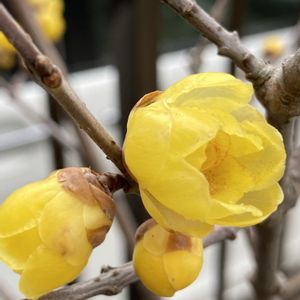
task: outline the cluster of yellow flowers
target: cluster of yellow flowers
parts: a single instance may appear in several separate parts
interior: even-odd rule
[[[153,219],[141,225],[137,232],[133,261],[136,272],[146,287],[158,295],[169,296],[192,283],[199,274],[202,264],[202,238],[212,230],[214,225],[237,226],[250,226],[261,222],[277,209],[284,196],[278,182],[283,174],[285,163],[285,151],[281,136],[277,130],[268,124],[262,115],[249,104],[252,94],[252,87],[225,73],[206,73],[190,76],[178,82],[163,92],[154,92],[145,96],[139,101],[130,114],[124,148],[124,160],[129,171],[138,182],[143,203]],[[102,242],[113,220],[114,208],[110,193],[97,181],[97,176],[88,168],[68,168],[55,172],[46,179],[21,188],[8,197],[0,208],[0,259],[21,275],[20,289],[29,298],[35,298],[74,279],[84,267],[93,248]]]
[[[249,105],[252,94],[252,85],[244,83],[230,75],[222,73],[204,73],[189,76],[173,85],[163,92],[154,92],[146,95],[140,100],[130,114],[124,148],[125,162],[132,175],[138,182],[143,203],[154,220],[165,229],[194,237],[200,238],[208,234],[215,224],[229,226],[250,226],[263,221],[274,211],[283,199],[283,194],[278,183],[283,174],[285,163],[285,151],[281,135],[276,129],[268,124],[263,116],[253,107]],[[162,296],[166,295],[161,281],[156,281],[156,277],[142,276],[147,271],[144,266],[147,255],[139,250],[134,261],[137,272],[146,286]],[[180,264],[180,255],[174,260],[174,264]],[[183,264],[179,272],[185,272]]]
[[[28,1],[32,8],[38,24],[40,25],[43,32],[51,41],[56,42],[61,38],[65,30],[65,22],[63,16],[64,7],[62,0],[25,0]],[[15,49],[9,42],[2,32],[0,32],[0,68],[5,69],[9,69],[14,66],[15,62]]]

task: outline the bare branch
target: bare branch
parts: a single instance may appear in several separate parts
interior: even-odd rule
[[[257,271],[253,283],[256,293],[256,300],[273,300],[277,299],[277,295],[281,293],[281,286],[277,276],[279,264],[279,259],[280,245],[282,226],[286,212],[295,205],[297,198],[295,191],[290,179],[290,160],[293,147],[293,120],[291,120],[279,129],[283,136],[287,154],[287,160],[285,173],[280,183],[284,194],[284,200],[275,213],[274,213],[264,222],[256,226],[256,230],[257,236],[256,241],[257,245],[256,249]]]
[[[193,0],[161,0],[166,3],[204,35],[208,39],[212,42],[217,45],[219,54],[229,58],[241,69],[245,72],[247,78],[253,83],[257,97],[260,101],[267,109],[275,125],[275,120],[278,125],[284,123],[290,118],[300,114],[300,69],[298,66],[300,62],[300,50],[299,50],[280,65],[276,67],[270,65],[266,63],[261,59],[254,56],[241,42],[236,32],[229,32],[210,16]]]
[[[64,109],[73,119],[94,141],[103,151],[107,156],[119,169],[126,177],[134,189],[136,189],[136,184],[130,176],[123,164],[121,149],[103,126],[99,123],[72,89],[62,74],[59,68],[52,63],[48,57],[44,56],[34,44],[30,38],[16,22],[1,3],[0,5],[0,28],[15,47],[23,59],[26,65],[33,75],[36,81],[50,94],[57,100]]]
[[[190,68],[193,73],[195,73],[199,72],[199,69],[201,65],[202,61],[201,55],[206,46],[209,44],[209,40],[204,38],[201,34],[195,46],[191,50],[190,56],[191,56]],[[226,13],[226,9],[229,5],[231,1],[232,0],[216,0],[210,12],[211,17],[215,19],[217,22],[221,23],[224,18]]]
[[[107,267],[103,268],[100,275],[87,281],[73,284],[49,293],[39,298],[39,300],[63,300],[67,299],[78,300],[84,300],[90,297],[102,294],[105,295],[114,295],[120,293],[122,289],[138,280],[138,279],[134,272],[132,262],[129,262],[117,268]],[[215,231],[208,235],[203,241],[203,246],[208,247],[226,239],[234,239],[238,230],[237,228],[225,227],[218,227]]]
[[[298,273],[294,275],[286,281],[283,289],[282,298],[286,300],[289,300],[298,299],[298,298],[300,294],[300,273]]]
[[[262,60],[254,56],[240,41],[237,32],[229,32],[210,16],[193,0],[161,0],[171,7],[180,15],[184,18],[203,34],[203,36],[212,42],[218,47],[220,55],[226,56],[233,60],[235,64],[245,72],[251,81],[260,82],[264,82],[267,75],[270,71],[267,64]]]
[[[15,91],[16,87],[15,85],[11,84],[3,78],[0,78],[0,86],[6,89],[9,95],[11,102],[16,105],[18,109],[22,112],[25,117],[32,121],[45,124],[47,129],[53,138],[54,138],[62,145],[67,149],[72,150],[79,150],[78,143],[70,137],[65,129],[57,124],[57,123],[47,116],[40,113],[32,108],[26,103],[21,99],[19,97]]]

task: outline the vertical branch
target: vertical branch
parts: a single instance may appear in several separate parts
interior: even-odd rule
[[[282,229],[285,213],[294,205],[297,198],[295,191],[292,186],[290,178],[290,161],[293,148],[293,120],[291,120],[279,128],[279,129],[283,137],[287,155],[287,162],[284,176],[280,182],[284,195],[284,200],[276,212],[263,223],[256,226],[257,242],[257,254],[256,252],[257,268],[256,275],[253,283],[256,293],[256,300],[276,300],[281,291],[281,287],[276,274],[278,274],[280,250],[280,245]]]

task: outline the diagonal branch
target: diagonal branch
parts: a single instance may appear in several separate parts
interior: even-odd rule
[[[129,262],[117,268],[107,267],[102,268],[100,275],[87,281],[73,284],[49,293],[39,298],[39,300],[63,300],[67,299],[78,300],[84,300],[90,297],[102,294],[105,295],[114,295],[120,293],[122,289],[138,280],[133,268],[132,262]],[[208,247],[226,239],[235,239],[238,229],[229,227],[220,227],[203,239],[203,246]]]
[[[27,67],[32,74],[35,80],[51,95],[55,98],[64,109],[73,119],[94,141],[127,178],[133,188],[136,189],[136,184],[130,176],[123,164],[122,157],[122,150],[106,130],[95,118],[82,101],[78,97],[64,77],[60,69],[52,63],[50,59],[42,54],[38,48],[34,44],[31,39],[23,30],[8,12],[2,4],[0,4],[0,28],[15,47],[23,59]]]
[[[219,48],[218,53],[229,58],[241,69],[245,72],[247,78],[253,83],[257,97],[260,101],[267,109],[274,123],[281,124],[286,122],[289,118],[300,115],[300,69],[298,66],[300,62],[300,49],[280,65],[276,67],[266,63],[261,59],[254,56],[241,42],[236,32],[230,32],[223,27],[214,19],[210,16],[193,0],[160,0],[172,8]]]
[[[190,23],[209,40],[218,47],[218,53],[229,58],[240,68],[246,73],[249,79],[257,82],[264,81],[269,71],[268,65],[262,60],[254,56],[241,42],[238,36],[237,32],[230,32],[222,26],[213,18],[208,14],[193,0],[161,0],[175,10],[180,15]]]

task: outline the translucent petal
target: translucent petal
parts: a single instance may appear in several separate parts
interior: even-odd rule
[[[143,247],[143,243],[139,242],[135,245],[133,256],[133,262],[135,270],[138,276],[144,285],[150,290],[157,295],[162,296],[168,297],[172,296],[175,292],[174,288],[170,284],[164,268],[162,256],[153,255],[149,252]]]
[[[191,250],[192,254],[197,255],[195,256],[200,256],[202,260],[203,248],[202,239],[196,238],[191,238],[192,242],[192,248]]]
[[[19,286],[22,293],[28,298],[36,298],[43,294],[44,294],[73,280],[77,277],[82,270],[84,268],[85,264],[74,266],[71,265],[66,262],[63,257],[55,253],[42,244],[33,254],[29,259],[26,264],[23,272],[21,276]]]
[[[45,205],[62,190],[56,179],[54,172],[51,176],[43,180],[29,184],[17,190],[8,197],[0,207],[0,237],[6,237],[20,233],[36,226],[39,218]]]
[[[190,252],[186,251],[173,251],[165,254],[163,258],[164,267],[170,283],[175,290],[179,290],[184,288],[191,284],[195,280],[199,274],[202,266],[202,256],[195,255]]]
[[[230,145],[229,149],[228,154],[234,157],[239,157],[250,154],[259,152],[259,151],[263,150],[262,140],[259,136],[248,134],[245,133],[243,136],[233,135],[230,136]]]
[[[213,226],[207,224],[195,219],[196,220],[185,219],[182,215],[178,214],[164,206],[159,202],[148,192],[144,190],[141,190],[141,195],[143,203],[151,216],[155,219],[157,223],[166,228],[186,234],[191,236],[195,236],[200,237],[207,235],[213,228]]]
[[[250,204],[244,205],[246,204],[241,203],[235,204],[226,203],[221,201],[216,200],[212,206],[211,208],[211,212],[209,215],[210,220],[208,221],[212,224],[219,224],[218,219],[224,218],[237,215],[243,215],[248,213],[252,215],[252,218],[259,218],[263,216],[263,213],[257,208]],[[230,225],[233,226],[235,225]]]
[[[214,168],[220,164],[226,157],[228,154],[230,148],[231,142],[230,136],[223,132],[224,131],[219,131],[215,137],[215,138],[210,141],[207,145],[205,149],[205,153],[206,159],[204,163],[201,167],[202,172],[203,171],[209,169]]]
[[[254,179],[255,183],[255,189],[259,190],[271,185],[282,177],[284,170],[285,164],[285,160],[286,156],[284,147],[280,133],[273,127],[269,125],[265,122],[254,122],[244,121],[242,125],[244,129],[255,135],[259,136],[262,141],[263,150],[257,152],[237,158],[237,161],[246,169],[251,173]]]
[[[142,240],[143,243],[143,247],[152,254],[155,255],[161,255],[165,252],[169,237],[169,232],[161,227],[161,226],[156,225],[151,228],[145,232],[145,233]]]
[[[140,184],[151,181],[159,174],[160,170],[163,166],[169,151],[171,128],[170,115],[168,111],[154,105],[149,105],[149,106],[138,108],[132,111],[127,127],[127,132],[124,144],[124,156],[126,164],[130,170],[130,171],[138,180]]]
[[[195,109],[188,107],[179,108],[175,107],[170,107],[172,108],[168,108],[170,113],[172,125],[170,141],[170,152],[175,155],[185,156],[193,152],[201,146],[205,145],[209,141],[214,138],[220,127],[219,122],[216,122],[215,118],[209,115],[206,111],[202,111],[196,108]]]
[[[263,190],[258,191],[250,192],[244,195],[244,197],[240,200],[238,204],[242,207],[250,206],[254,207],[262,213],[260,215],[254,214],[250,211],[239,214],[235,213],[230,216],[224,218],[216,219],[215,222],[217,224],[227,226],[251,226],[257,224],[261,222],[277,209],[278,205],[282,202],[283,198],[283,194],[281,189],[278,183],[277,183]]]
[[[167,99],[168,103],[173,103],[176,105],[182,105],[182,103],[190,106],[191,104],[201,106],[206,99],[214,99],[219,98],[224,101],[229,100],[234,101],[241,104],[245,104],[249,102],[253,93],[253,89],[251,84],[247,84],[228,74],[222,73],[202,73],[188,76],[169,87],[160,97],[164,99]]]
[[[4,238],[0,238],[0,259],[5,263],[12,269],[17,271],[23,269],[24,265],[29,257],[36,249],[41,243],[38,232],[37,228],[33,228],[18,234]]]
[[[83,217],[85,228],[91,230],[96,229],[102,227],[106,225],[110,226],[111,222],[104,213],[99,205],[84,205],[83,208]]]
[[[244,106],[239,106],[234,109],[231,113],[234,118],[239,122],[247,121],[254,122],[258,121],[259,122],[266,122],[266,121],[263,115],[254,107],[250,105],[242,105]]]
[[[53,251],[64,258],[69,264],[76,265],[80,265],[85,264],[88,259],[92,249],[92,245],[88,242],[85,227],[83,220],[83,204],[70,193],[65,192],[61,192],[45,207],[39,223],[39,231],[42,241]]]
[[[209,183],[210,192],[212,197],[223,202],[230,203],[234,203],[238,201],[244,194],[253,188],[254,183],[252,175],[248,170],[238,163],[235,159],[228,156],[217,166],[213,168],[203,171]]]
[[[160,171],[159,176],[156,176],[155,180],[152,184],[142,185],[143,188],[148,190],[158,201],[168,208],[189,219],[204,219],[205,213],[207,212],[210,201],[209,186],[205,176],[198,170],[189,164],[184,159],[173,157],[169,152],[169,157],[163,169]]]

